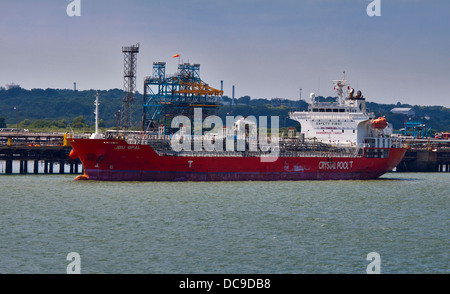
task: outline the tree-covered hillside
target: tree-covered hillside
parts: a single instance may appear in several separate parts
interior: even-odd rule
[[[82,91],[51,89],[37,89],[27,90],[19,88],[0,91],[0,123],[15,125],[19,120],[21,128],[33,124],[37,127],[47,125],[51,122],[55,127],[72,126],[92,126],[94,122],[94,103],[96,90]],[[296,126],[297,122],[290,120],[288,116],[289,111],[304,110],[308,107],[305,101],[294,101],[286,99],[252,99],[248,95],[235,100],[232,107],[230,98],[225,96],[223,100],[223,105],[219,108],[218,115],[225,121],[225,117],[229,115],[256,116],[279,116],[280,127],[289,127]],[[436,131],[450,131],[450,109],[439,106],[417,106],[398,104],[379,104],[368,101],[367,108],[370,112],[374,112],[376,116],[385,116],[389,122],[393,123],[395,129],[401,129],[408,117],[404,115],[390,113],[391,109],[397,107],[414,108],[416,115],[410,119],[421,121]],[[98,91],[100,98],[100,105],[99,110],[102,125],[110,128],[116,126],[115,113],[122,108],[123,91],[118,88],[106,91]],[[142,95],[138,93],[136,97],[136,108],[134,112],[134,121],[140,122],[142,114]],[[320,101],[333,101],[332,97],[319,97]]]
[[[96,90],[81,91],[46,89],[36,89],[28,90],[17,88],[6,91],[0,91],[0,117],[5,117],[7,124],[16,124],[18,113],[20,123],[26,119],[32,122],[39,120],[72,122],[74,118],[81,116],[85,117],[85,122],[92,125],[94,121],[94,105]],[[115,125],[115,113],[121,108],[123,97],[123,90],[114,89],[107,91],[98,91],[100,98],[100,104],[99,108],[100,116],[106,125],[111,126]],[[138,98],[143,99],[138,94]]]

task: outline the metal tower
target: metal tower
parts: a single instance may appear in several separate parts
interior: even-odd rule
[[[144,82],[143,109],[143,120],[142,125],[143,131],[151,133],[161,132],[168,133],[171,131],[170,123],[173,118],[178,115],[182,115],[193,118],[195,108],[202,108],[204,117],[217,112],[219,96],[223,95],[223,91],[212,88],[200,79],[200,64],[183,63],[178,65],[178,72],[173,75],[166,75],[165,70],[166,62],[153,62],[153,76],[145,78]]]
[[[121,120],[121,124],[124,130],[128,130],[132,125],[133,109],[133,104],[135,101],[136,81],[137,65],[137,53],[139,53],[139,43],[138,45],[127,47],[122,47],[122,51],[124,54],[124,96],[122,108]]]

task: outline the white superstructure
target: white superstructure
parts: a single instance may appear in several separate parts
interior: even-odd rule
[[[290,118],[297,121],[301,124],[301,131],[304,135],[306,139],[315,139],[324,143],[336,145],[360,145],[365,143],[365,138],[389,135],[391,128],[377,129],[372,124],[374,117],[374,113],[367,113],[366,108],[366,101],[359,90],[354,96],[354,90],[347,86],[347,80],[343,79],[333,81],[338,97],[336,102],[318,102],[314,93],[311,93],[308,111],[296,112],[289,113]],[[345,90],[348,95],[343,95]]]

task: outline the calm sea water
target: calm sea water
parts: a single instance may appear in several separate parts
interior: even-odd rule
[[[73,175],[60,175],[0,176],[0,273],[66,273],[68,252],[77,252],[81,257],[81,273],[252,274],[305,273],[346,273],[365,274],[370,261],[366,260],[368,253],[377,252],[381,258],[381,273],[450,273],[449,242],[450,173],[390,173],[377,180],[364,181],[246,182],[199,183],[74,182]]]

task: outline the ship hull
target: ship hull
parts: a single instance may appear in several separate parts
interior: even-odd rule
[[[288,181],[311,180],[342,180],[375,179],[395,168],[404,156],[406,149],[402,148],[389,148],[389,156],[385,158],[343,157],[336,156],[310,157],[279,157],[265,162],[269,158],[229,156],[220,157],[204,156],[181,156],[159,155],[149,145],[132,145],[123,140],[82,139],[70,139],[69,141],[83,165],[86,178],[90,180],[113,181]]]

